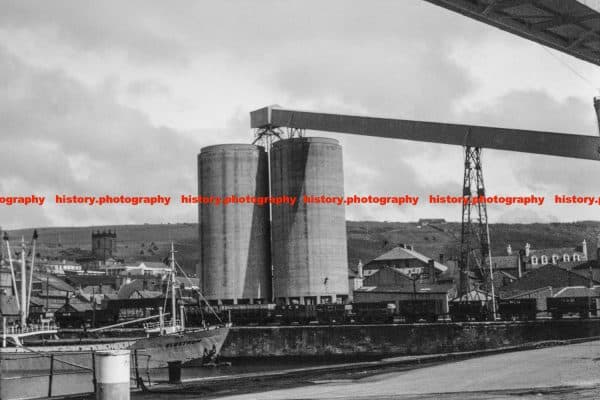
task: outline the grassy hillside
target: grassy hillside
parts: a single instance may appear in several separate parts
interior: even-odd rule
[[[69,256],[69,249],[91,250],[91,231],[112,229],[117,231],[119,255],[129,260],[161,260],[167,255],[170,241],[174,241],[178,252],[177,257],[188,271],[193,271],[199,256],[197,242],[198,225],[194,223],[183,224],[158,224],[76,227],[39,228],[40,253],[54,257]],[[460,223],[452,223],[424,226],[412,223],[365,221],[347,221],[348,241],[348,256],[350,265],[355,266],[359,259],[365,263],[400,243],[412,244],[416,250],[436,259],[443,253],[446,259],[456,256],[460,235]],[[490,232],[493,254],[500,255],[505,254],[507,244],[511,244],[513,249],[523,248],[527,241],[534,248],[574,246],[587,239],[589,255],[595,259],[596,238],[600,231],[600,222],[585,221],[572,223],[528,224],[490,224]],[[8,231],[12,242],[23,236],[30,239],[33,229]]]

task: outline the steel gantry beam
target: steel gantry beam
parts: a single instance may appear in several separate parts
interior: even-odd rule
[[[596,0],[424,0],[431,3],[535,42],[600,66],[600,2]]]
[[[583,135],[470,125],[369,117],[290,110],[272,106],[251,112],[251,127],[260,130],[266,130],[280,128],[290,128],[342,133],[397,139],[502,150],[592,160],[600,160],[600,137]]]

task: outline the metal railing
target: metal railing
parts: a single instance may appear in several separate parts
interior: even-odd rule
[[[5,332],[0,328],[0,334],[12,335],[29,334],[38,332],[42,332],[53,331],[58,329],[57,325],[52,322],[48,321],[49,322],[44,322],[37,324],[30,324],[26,327],[16,326],[7,326]]]
[[[161,326],[161,325],[166,328],[172,326],[172,321],[165,321],[162,325],[160,322],[156,322],[148,323],[144,324],[144,328],[149,329],[153,329],[162,327]],[[175,322],[176,327],[177,326],[181,326],[181,322],[178,318]]]

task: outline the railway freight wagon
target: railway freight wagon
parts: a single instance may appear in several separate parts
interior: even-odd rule
[[[166,306],[166,309],[170,309],[171,300],[163,298],[142,298],[138,299],[112,299],[103,301],[101,305],[96,305],[85,303],[68,303],[59,309],[54,314],[55,320],[59,327],[64,328],[70,328],[99,327],[121,322],[129,321],[154,315],[158,315],[161,309]],[[130,326],[142,326],[141,322],[137,325]]]
[[[449,303],[449,311],[450,319],[457,322],[472,321],[486,321],[492,319],[492,314],[488,304],[481,301],[454,301]]]
[[[366,324],[383,323],[393,323],[396,310],[396,306],[392,303],[384,302],[375,302],[373,303],[365,302],[353,303],[351,309],[351,315],[350,320],[353,322]]]
[[[445,301],[438,299],[428,299],[426,300],[407,300],[398,302],[398,307],[395,314],[396,316],[402,318],[407,323],[413,323],[422,321],[429,322],[436,322],[440,317],[443,318],[446,314],[444,307],[445,305]]]
[[[277,305],[275,311],[275,322],[287,325],[292,324],[308,324],[312,323],[325,324],[341,324],[349,321],[351,307],[344,304],[329,304],[303,305],[293,304],[291,305]]]
[[[320,304],[316,306],[316,310],[317,322],[321,324],[338,324],[347,323],[351,322],[350,318],[352,307],[351,305],[341,304]]]
[[[503,320],[535,320],[537,316],[537,300],[534,298],[521,298],[519,299],[506,299],[498,301],[498,316]]]
[[[553,319],[560,319],[564,316],[577,316],[580,318],[588,318],[590,314],[595,315],[597,314],[596,301],[594,297],[557,297],[553,298],[547,298],[547,310]]]
[[[215,311],[223,321],[230,321],[237,325],[261,325],[274,323],[276,319],[276,308],[274,304],[246,304],[242,305],[226,305],[218,306]]]
[[[207,323],[216,323],[220,321],[230,321],[235,325],[241,326],[254,325],[269,325],[274,324],[283,325],[306,324],[340,324],[350,322],[352,306],[344,304],[336,304],[300,305],[299,304],[279,305],[269,303],[267,304],[223,305],[211,307],[214,313],[206,306],[200,307],[196,306],[186,307],[186,317],[189,325],[201,325],[203,320]]]
[[[61,328],[78,328],[95,327],[107,325],[115,323],[119,321],[119,314],[117,309],[117,311],[105,309],[95,309],[88,306],[84,309],[77,306],[74,307],[68,304],[67,304],[54,312],[54,318],[57,325]]]

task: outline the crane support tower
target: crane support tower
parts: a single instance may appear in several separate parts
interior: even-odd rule
[[[495,295],[491,254],[491,248],[486,201],[480,200],[486,196],[481,155],[483,150],[479,147],[465,146],[465,157],[463,181],[463,197],[468,200],[462,203],[461,237],[459,266],[460,270],[458,293],[460,299],[469,300],[468,295],[471,291],[470,275],[474,272],[490,292],[492,299],[492,309],[494,316],[496,312]],[[471,215],[474,208],[476,213],[476,219]]]

